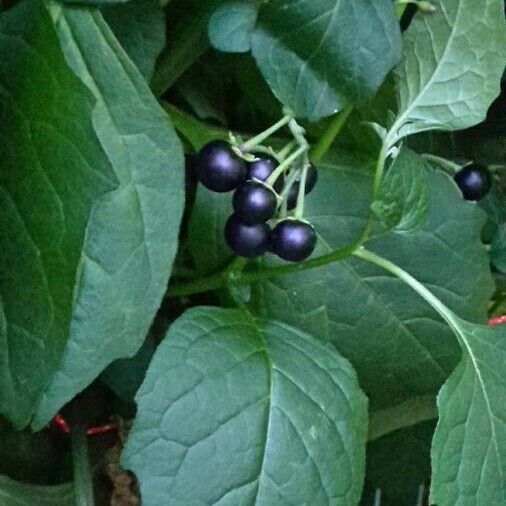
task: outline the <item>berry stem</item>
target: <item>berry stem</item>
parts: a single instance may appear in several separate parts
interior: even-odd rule
[[[445,158],[430,154],[425,154],[425,153],[421,155],[426,161],[434,163],[438,165],[444,169],[448,171],[453,175],[458,172],[461,168],[461,166]]]
[[[343,109],[332,117],[327,128],[326,129],[315,144],[311,148],[309,155],[310,160],[315,164],[319,162],[328,151],[345,124],[353,109],[353,106],[348,106]]]
[[[260,144],[274,133],[287,124],[291,121],[292,117],[290,114],[286,114],[283,118],[273,125],[267,129],[245,142],[240,146],[241,151],[249,151],[256,146]]]
[[[297,202],[296,207],[294,213],[295,218],[300,219],[303,217],[304,207],[305,191],[307,175],[308,170],[309,166],[309,162],[307,159],[302,169],[300,181],[297,198]]]
[[[293,169],[290,173],[286,180],[285,186],[284,187],[280,195],[280,198],[285,202],[291,186],[297,179],[300,175],[300,169]]]
[[[284,160],[270,175],[266,180],[266,184],[271,186],[275,183],[278,178],[297,158],[307,151],[307,145],[303,145],[305,146],[301,146]]]
[[[276,154],[276,158],[281,162],[285,159],[288,154],[294,149],[296,145],[296,141],[292,140],[287,144],[277,153]]]

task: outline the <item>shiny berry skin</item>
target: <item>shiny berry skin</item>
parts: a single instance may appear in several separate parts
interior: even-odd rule
[[[257,160],[248,163],[248,168],[247,179],[256,179],[260,181],[266,181],[267,179],[279,164],[277,159],[270,155],[262,153],[253,153]],[[284,182],[284,178],[281,174],[277,179],[274,185],[274,188],[278,193],[282,190]]]
[[[233,208],[238,219],[246,224],[252,225],[266,222],[274,216],[277,206],[277,198],[274,191],[263,183],[255,180],[250,180],[239,186],[235,192],[233,198]]]
[[[454,179],[466,200],[477,201],[483,198],[490,190],[492,183],[492,178],[490,172],[485,166],[473,163],[464,167],[455,174]]]
[[[270,229],[268,225],[264,223],[255,225],[247,225],[241,222],[235,215],[231,215],[227,221],[225,228],[225,238],[227,243],[234,253],[240,256],[251,258],[259,256],[266,252],[270,237]]]
[[[318,173],[316,169],[313,164],[310,164],[307,171],[306,177],[305,194],[309,193],[313,190],[316,185],[318,178]],[[300,186],[300,181],[295,181],[290,188],[287,197],[287,205],[289,210],[294,208],[296,205],[298,193]]]
[[[245,179],[247,170],[245,162],[238,156],[234,152],[228,142],[220,140],[208,142],[197,155],[197,175],[200,182],[209,189],[216,192],[228,192],[235,188]]]
[[[314,228],[308,223],[301,220],[289,218],[279,222],[273,230],[271,236],[270,246],[273,253],[285,260],[295,262],[304,260],[312,254],[316,245],[316,234]]]

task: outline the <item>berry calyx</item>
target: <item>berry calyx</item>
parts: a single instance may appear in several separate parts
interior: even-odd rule
[[[318,173],[316,169],[313,164],[310,164],[307,170],[306,179],[305,190],[305,194],[309,193],[313,190],[316,185],[318,178]],[[300,181],[295,181],[291,186],[288,192],[287,197],[287,208],[290,210],[296,206],[298,194],[300,186]]]
[[[492,184],[492,177],[486,166],[474,163],[473,163],[464,167],[455,174],[454,179],[466,200],[477,201],[483,198],[489,191]]]
[[[278,160],[273,156],[263,153],[252,153],[258,159],[248,163],[247,179],[256,179],[265,182],[279,164]],[[283,176],[279,176],[274,184],[274,189],[279,193],[282,189],[284,182]]]
[[[270,245],[272,252],[284,260],[295,262],[307,259],[313,252],[316,245],[316,234],[314,228],[307,222],[297,219],[288,218],[279,222],[272,231]]]
[[[260,181],[249,180],[238,187],[233,196],[233,207],[236,215],[239,220],[246,224],[252,225],[266,222],[274,216],[277,206],[277,198],[274,190],[270,188]]]
[[[228,142],[221,140],[216,140],[208,143],[201,149],[197,156],[197,175],[200,182],[209,189],[216,192],[227,192],[232,190],[238,186],[246,177],[246,164],[232,149]]]
[[[238,255],[249,258],[253,258],[264,254],[269,243],[270,233],[270,227],[265,223],[254,225],[247,225],[241,222],[236,215],[232,214],[229,218],[225,226],[225,238],[227,243],[233,252]]]

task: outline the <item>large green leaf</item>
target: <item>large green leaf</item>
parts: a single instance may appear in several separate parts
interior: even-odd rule
[[[148,82],[152,76],[157,58],[164,48],[165,42],[165,14],[159,0],[132,0],[125,4],[103,7],[102,12],[105,19],[128,55]]]
[[[434,394],[457,363],[459,350],[449,329],[430,307],[400,281],[356,259],[347,259],[323,268],[261,282],[255,303],[262,313],[309,330],[327,323],[327,337],[356,368],[363,386],[373,405],[382,407],[398,403],[413,395]],[[484,321],[489,298],[492,292],[492,282],[486,253],[480,241],[480,234],[485,217],[477,206],[466,203],[449,177],[433,170],[429,175],[429,207],[427,219],[421,229],[411,234],[388,233],[374,237],[367,246],[405,268],[428,286],[454,310],[474,321]],[[320,171],[320,181],[308,202],[307,219],[315,225],[319,235],[320,253],[350,244],[364,226],[368,195],[359,185],[371,184],[369,177],[332,165]]]
[[[72,483],[52,486],[31,485],[15,481],[6,476],[0,475],[0,503],[4,506],[75,506],[74,488]]]
[[[506,59],[506,26],[503,0],[444,0],[437,4],[437,11],[430,15],[418,14],[406,33],[402,59],[396,70],[399,94],[399,115],[390,133],[389,140],[391,144],[408,135],[432,129],[449,130],[466,128],[482,121],[490,104],[500,91],[500,81]]]
[[[400,233],[411,233],[419,229],[423,224],[427,217],[429,203],[428,198],[427,169],[424,159],[410,150],[403,149],[384,175],[380,185],[378,195],[372,205],[373,210],[384,227]]]
[[[364,100],[372,95],[381,84],[389,70],[396,64],[400,54],[400,32],[391,0],[303,0],[296,2],[289,0],[273,0],[261,6],[257,24],[252,40],[252,51],[261,71],[275,94],[282,103],[292,109],[296,115],[313,120],[329,115],[349,104]]]
[[[114,37],[98,10],[81,7],[72,7],[51,3],[50,8],[68,64],[92,93],[96,101],[92,116],[95,130],[111,162],[120,186],[95,206],[87,226],[86,242],[81,253],[78,282],[74,290],[74,311],[65,352],[57,370],[40,401],[33,426],[41,428],[61,406],[86,386],[113,360],[133,355],[140,346],[163,296],[178,242],[179,225],[183,207],[183,157],[179,141],[163,111],[152,95],[146,83]]]
[[[491,327],[475,325],[451,315],[451,319],[460,339],[464,352],[464,357],[443,387],[438,397],[439,420],[433,441],[432,454],[433,474],[431,488],[431,500],[439,506],[448,506],[458,504],[501,506],[506,503],[506,325]]]
[[[150,506],[185,504],[258,505],[286,504],[337,505],[355,505],[359,500],[363,477],[365,439],[367,430],[366,401],[350,365],[333,350],[298,330],[272,321],[257,319],[242,311],[211,308],[195,308],[184,314],[170,329],[165,340],[159,347],[143,384],[137,395],[138,414],[123,456],[123,464],[135,472],[140,481],[143,504]]]
[[[90,93],[66,66],[50,17],[41,2],[29,1],[21,3],[0,15],[0,137],[3,148],[0,169],[0,316],[0,410],[18,427],[28,423],[38,399],[58,365],[67,338],[74,300],[74,289],[81,261],[81,254],[89,216],[95,206],[103,205],[109,199],[105,194],[117,187],[117,181],[93,129],[92,118],[94,103]]]

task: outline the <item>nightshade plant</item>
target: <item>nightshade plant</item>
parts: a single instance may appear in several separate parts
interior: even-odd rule
[[[506,98],[502,77],[506,60],[506,25],[503,0],[268,0],[4,0],[0,5],[0,437],[0,504],[5,505],[141,504],[145,506],[240,505],[506,505],[506,324],[486,325],[489,317],[506,314]]]

